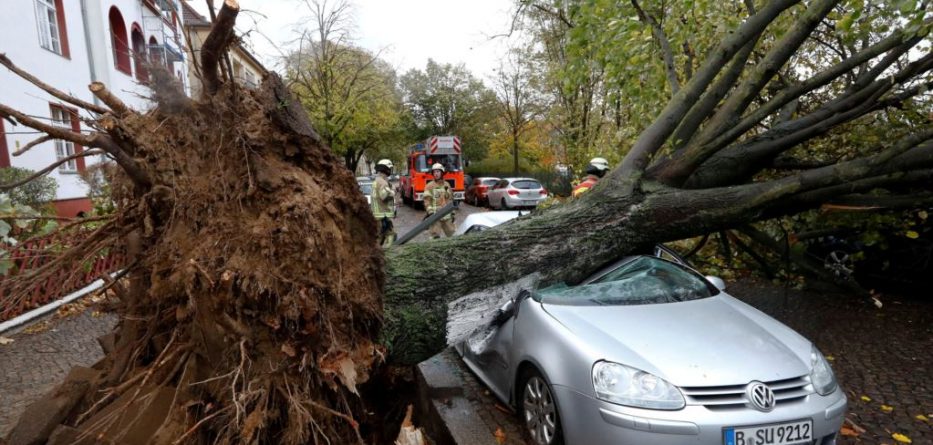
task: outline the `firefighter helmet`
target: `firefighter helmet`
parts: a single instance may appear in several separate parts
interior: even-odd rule
[[[609,165],[608,161],[604,158],[600,157],[595,157],[590,161],[590,165],[594,166],[597,169],[601,171],[605,171],[609,169]]]
[[[388,159],[383,159],[378,161],[374,169],[378,172],[383,172],[387,175],[391,174],[391,172],[394,167],[393,163]]]
[[[432,171],[439,170],[442,172],[444,172],[446,171],[445,167],[442,164],[438,163],[434,163],[432,167]]]

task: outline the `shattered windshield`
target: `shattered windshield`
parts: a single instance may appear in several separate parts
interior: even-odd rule
[[[625,263],[589,283],[576,286],[558,285],[539,290],[536,295],[543,303],[581,305],[633,305],[658,304],[689,301],[709,297],[718,293],[705,280],[696,274],[674,264],[652,257],[642,256]]]

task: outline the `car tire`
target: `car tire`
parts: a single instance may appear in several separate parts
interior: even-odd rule
[[[508,210],[509,208],[504,197],[501,200],[501,209],[504,210]]]
[[[534,368],[530,368],[523,373],[523,377],[520,381],[519,392],[518,411],[525,428],[526,432],[535,445],[560,445],[564,444],[562,428],[555,398],[549,384],[539,371]]]

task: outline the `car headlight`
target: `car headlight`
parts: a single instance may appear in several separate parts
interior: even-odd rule
[[[634,407],[664,410],[676,410],[685,407],[685,401],[679,389],[660,378],[649,373],[613,362],[601,361],[594,364],[592,374],[594,388],[598,399],[605,401]]]
[[[814,346],[811,351],[811,370],[810,378],[815,390],[821,395],[827,395],[833,392],[837,387],[837,383],[831,368],[829,364],[822,354]]]

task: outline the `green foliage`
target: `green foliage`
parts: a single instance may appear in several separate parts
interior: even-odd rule
[[[512,158],[487,158],[480,161],[471,162],[466,169],[467,173],[474,176],[502,176],[502,172],[511,172],[507,175],[512,176],[513,162]],[[525,174],[525,172],[539,171],[541,169],[524,158],[520,157],[519,164],[520,174]]]
[[[10,196],[6,194],[0,194],[0,276],[8,274],[14,266],[8,250],[1,247],[17,245],[20,240],[36,235],[48,234],[58,226],[54,221],[44,221],[35,219],[41,214],[29,206],[13,202]]]
[[[88,167],[83,171],[79,173],[81,180],[88,186],[88,196],[91,200],[94,207],[93,211],[95,215],[107,215],[115,212],[115,204],[112,198],[112,191],[111,184],[118,167],[112,162],[106,161],[104,162],[96,163]]]
[[[494,92],[486,87],[463,66],[455,66],[448,64],[439,64],[432,60],[428,60],[425,70],[411,69],[400,78],[400,86],[412,117],[410,131],[413,140],[420,140],[433,135],[457,135],[461,138],[464,156],[468,159],[482,159],[486,157],[491,137],[497,126],[496,96]]]
[[[8,197],[11,202],[15,205],[27,206],[40,211],[47,212],[51,211],[49,204],[56,198],[57,184],[55,180],[47,176],[43,176],[35,179],[25,184],[10,190]],[[32,170],[16,167],[8,167],[0,169],[0,184],[7,184],[22,180],[36,174]]]
[[[402,105],[400,93],[396,90],[396,76],[393,68],[375,55],[362,48],[327,41],[312,43],[309,48],[294,53],[290,56],[287,77],[295,93],[309,114],[313,126],[334,152],[343,157],[348,167],[354,170],[363,153],[383,155],[393,147],[397,148],[407,140],[405,124],[408,120],[403,115],[407,112]]]

